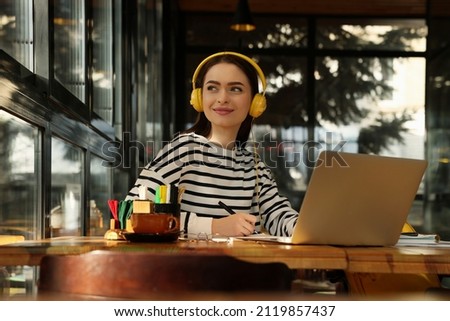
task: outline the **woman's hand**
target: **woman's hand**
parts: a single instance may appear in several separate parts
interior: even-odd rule
[[[253,233],[255,229],[256,218],[254,215],[243,213],[237,213],[223,218],[217,219],[212,219],[212,235],[217,234],[223,236],[244,236],[249,235]]]

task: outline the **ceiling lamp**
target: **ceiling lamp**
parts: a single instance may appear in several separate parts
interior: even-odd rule
[[[256,27],[253,22],[248,2],[247,0],[239,0],[235,14],[233,18],[232,23],[230,27],[232,30],[239,31],[251,31],[255,29]]]

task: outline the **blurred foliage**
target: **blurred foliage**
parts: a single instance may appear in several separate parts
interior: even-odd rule
[[[269,111],[263,120],[273,126],[288,128],[292,126],[321,126],[325,121],[344,126],[359,123],[370,116],[374,119],[373,123],[362,129],[359,140],[361,153],[378,153],[394,141],[403,142],[401,134],[407,131],[405,123],[411,119],[406,112],[399,116],[394,113],[381,115],[374,114],[379,101],[388,99],[392,96],[394,89],[389,81],[395,75],[393,60],[399,57],[389,57],[388,50],[411,51],[414,40],[423,39],[426,35],[426,28],[385,26],[384,31],[374,36],[370,27],[360,26],[348,26],[337,24],[320,28],[315,40],[317,48],[324,49],[342,50],[345,54],[326,55],[322,57],[316,56],[314,75],[314,102],[307,103],[307,76],[306,64],[301,64],[301,59],[280,59],[280,57],[265,57],[264,69],[269,71],[268,78],[277,80],[277,87],[268,92]],[[270,43],[265,42],[266,46],[284,46],[283,44],[304,42],[306,32],[282,25],[276,25],[271,32]],[[372,50],[383,52],[379,57],[359,55],[357,51]],[[300,73],[300,79],[292,79],[296,73]],[[349,55],[344,50],[353,50]],[[284,41],[281,45],[276,41]],[[364,108],[360,105],[364,100]]]
[[[402,133],[409,131],[404,126],[404,124],[412,119],[411,115],[404,111],[400,116],[393,114],[391,118],[389,118],[382,114],[375,120],[373,124],[365,128],[361,129],[358,139],[358,153],[368,153],[378,154],[383,150],[387,150],[392,143],[392,141],[396,141],[403,143]]]

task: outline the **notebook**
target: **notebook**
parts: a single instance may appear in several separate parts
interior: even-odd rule
[[[422,160],[330,151],[322,151],[319,156],[311,176],[292,237],[276,237],[265,235],[257,235],[245,238],[295,244],[320,244],[350,246],[388,246],[395,245],[398,241],[427,166],[427,162]]]

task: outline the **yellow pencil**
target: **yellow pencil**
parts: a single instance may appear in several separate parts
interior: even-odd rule
[[[164,204],[166,203],[167,191],[167,186],[165,185],[161,185],[160,188],[160,203]]]

